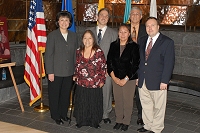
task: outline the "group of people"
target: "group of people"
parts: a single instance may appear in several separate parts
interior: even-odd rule
[[[110,16],[109,11],[106,7],[99,10],[97,17],[98,25],[87,29],[82,36],[81,42],[75,33],[68,30],[72,22],[72,17],[70,13],[66,11],[59,12],[56,17],[56,24],[58,28],[50,33],[47,38],[47,42],[45,56],[46,73],[48,74],[48,85],[49,103],[51,118],[59,125],[65,123],[62,121],[69,121],[70,119],[67,115],[70,102],[70,92],[72,87],[73,81],[76,83],[74,112],[74,116],[76,119],[76,127],[89,126],[96,128],[100,128],[100,122],[111,123],[109,115],[112,109],[112,93],[114,97],[115,107],[116,123],[112,129],[126,131],[130,125],[133,108],[134,95],[135,95],[138,114],[137,124],[144,125],[137,132],[159,133],[163,130],[167,95],[167,88],[173,69],[175,57],[174,52],[174,43],[171,39],[159,32],[159,24],[156,18],[150,16],[144,25],[140,24],[142,17],[142,11],[137,7],[132,7],[130,14],[130,24],[120,24],[118,32],[107,26]]]

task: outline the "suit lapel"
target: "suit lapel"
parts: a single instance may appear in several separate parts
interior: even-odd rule
[[[67,44],[74,44],[70,42],[74,40],[72,39],[73,37],[69,30],[68,31],[67,42],[66,40]]]
[[[141,36],[140,33],[141,35],[141,25],[139,25],[138,33],[137,38],[137,42],[138,40]]]
[[[144,25],[140,24],[139,27],[137,39],[137,41],[142,37],[148,34],[146,32],[146,27]]]
[[[149,55],[148,59],[151,58],[152,54],[153,55],[157,49],[162,43],[162,36],[163,36],[160,32],[160,34],[153,46]]]
[[[117,57],[119,60],[120,56],[120,43],[118,42],[113,45],[116,45],[114,50],[113,48],[115,55],[114,53],[115,57]]]
[[[129,47],[130,43],[127,43],[123,51],[122,52],[121,56],[118,57],[121,58],[125,55],[123,54],[128,52],[129,49],[130,51]],[[119,52],[119,56],[120,54],[120,49],[121,47],[119,43],[118,47],[119,45],[119,51],[118,49]]]
[[[110,35],[109,32],[109,28],[108,26],[105,32],[101,41],[102,41],[107,37]]]
[[[68,40],[69,36],[69,32],[67,38],[67,39],[66,41],[62,34],[59,28],[57,30],[58,35],[58,39],[62,41],[63,43],[61,44],[65,44]]]
[[[98,41],[97,32],[97,27],[98,26],[94,27],[92,32],[94,33],[96,41],[97,39]]]
[[[145,55],[146,45],[148,37],[149,36],[146,36],[143,42],[143,43],[140,44],[141,48],[140,52],[141,50],[141,55],[144,57],[142,57],[145,61]]]

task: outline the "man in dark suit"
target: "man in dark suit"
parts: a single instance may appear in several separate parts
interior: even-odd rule
[[[107,55],[110,47],[111,42],[115,41],[117,39],[118,35],[117,31],[113,30],[113,29],[108,27],[107,24],[109,20],[110,14],[109,15],[109,11],[107,8],[103,8],[99,10],[97,18],[98,24],[97,26],[89,28],[95,35],[96,41],[97,39],[98,44],[103,51],[106,59],[107,59]],[[104,123],[111,123],[111,121],[109,118],[109,113],[111,112],[112,108],[112,84],[111,79],[109,75],[107,75],[106,78],[106,82],[103,87],[103,119]]]
[[[143,36],[145,37],[140,38],[138,42],[140,46],[140,63],[138,73],[138,81],[139,93],[142,106],[142,117],[144,122],[144,126],[137,131],[139,132],[160,133],[164,128],[164,120],[166,107],[167,95],[167,87],[170,80],[174,65],[175,59],[174,43],[173,40],[159,32],[159,25],[157,19],[153,17],[149,17],[146,22],[146,29],[148,36]]]
[[[132,7],[130,14],[130,20],[131,32],[132,40],[136,42],[136,44],[139,39],[140,38],[146,35],[147,35],[146,30],[146,29],[145,25],[141,24],[140,22],[142,18],[142,10],[140,8],[136,7]],[[136,102],[136,107],[137,105],[138,115],[137,124],[141,124],[142,125],[144,124],[142,118],[142,107],[140,101],[138,89],[137,85],[135,90],[136,100],[135,98]]]

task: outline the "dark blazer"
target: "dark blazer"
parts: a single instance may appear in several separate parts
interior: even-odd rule
[[[138,42],[140,38],[147,35],[146,30],[146,26],[144,24],[140,24],[139,27],[137,39],[137,43]],[[131,23],[130,26],[131,28]]]
[[[139,80],[138,84],[139,88],[141,88],[145,78],[146,87],[150,90],[160,90],[160,83],[164,83],[168,84],[171,78],[171,73],[172,75],[175,60],[174,41],[166,36],[160,33],[160,34],[153,46],[153,47],[147,60],[146,62],[145,55],[146,44],[147,42],[148,36],[145,36],[139,39],[138,43],[140,47],[140,63],[138,71],[138,76]]]
[[[45,56],[45,63],[46,73],[49,74],[54,74],[55,76],[64,77],[73,75],[74,71],[75,60],[76,56],[76,50],[78,47],[78,39],[76,33],[73,32],[68,30],[67,42],[64,38],[61,33],[59,27],[58,29],[51,32],[47,37],[46,47]]]
[[[116,41],[112,42],[108,53],[107,60],[107,71],[109,75],[113,71],[116,77],[117,77],[120,79],[121,79],[125,78],[126,74],[129,78],[129,80],[137,79],[137,72],[140,58],[139,53],[139,46],[135,42],[131,41],[128,43],[127,43],[125,48],[123,52],[120,57],[120,43],[118,38]]]
[[[140,38],[147,35],[146,30],[146,28],[144,24],[140,24],[139,27],[138,33],[137,42],[138,42]]]

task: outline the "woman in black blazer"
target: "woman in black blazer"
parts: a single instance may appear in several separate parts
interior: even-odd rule
[[[132,41],[132,40],[130,36],[131,31],[130,26],[126,24],[122,24],[119,28],[118,34],[119,38],[116,41],[112,42],[109,51],[107,58],[107,70],[109,75],[111,76],[113,84],[113,91],[115,103],[116,125],[112,128],[118,130],[120,127],[123,132],[127,130],[131,120],[132,111],[133,107],[133,98],[135,93],[135,89],[137,76],[137,71],[139,63],[140,58],[139,55],[139,45]]]

